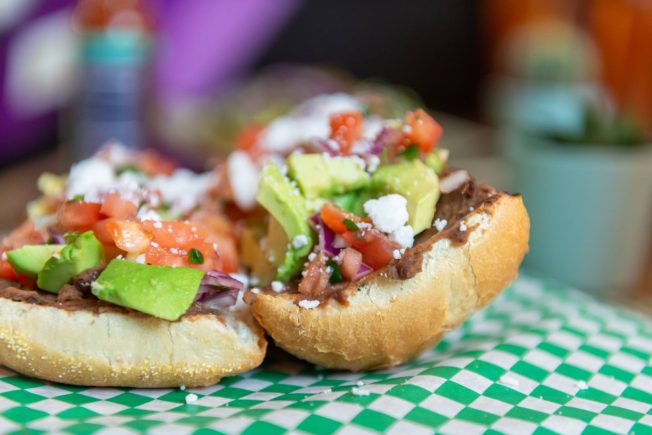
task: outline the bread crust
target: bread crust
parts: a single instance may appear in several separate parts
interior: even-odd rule
[[[0,298],[0,363],[22,374],[55,382],[88,386],[139,387],[149,388],[186,386],[190,387],[205,386],[218,382],[222,377],[234,375],[257,367],[265,356],[266,344],[261,328],[255,323],[246,309],[220,315],[208,314],[185,316],[174,323],[149,316],[136,316],[118,312],[96,313],[84,310],[67,310],[55,307],[37,305]]]
[[[253,315],[278,345],[297,357],[325,367],[358,371],[397,365],[416,356],[439,341],[445,333],[457,327],[475,311],[487,305],[517,276],[518,268],[528,248],[530,222],[521,197],[500,193],[498,197],[468,214],[464,219],[469,235],[467,242],[456,247],[449,239],[433,237],[423,256],[422,270],[413,277],[405,280],[392,280],[382,273],[352,284],[347,307],[332,299],[315,309],[302,309],[295,302],[296,295],[286,293],[276,295],[261,293],[251,299]]]

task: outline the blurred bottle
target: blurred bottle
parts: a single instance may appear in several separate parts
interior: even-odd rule
[[[117,140],[130,147],[140,147],[143,143],[143,128],[146,76],[152,38],[151,18],[140,0],[79,0],[75,18],[82,44],[82,75],[77,105],[75,109],[72,159],[79,159],[91,155],[108,140]]]

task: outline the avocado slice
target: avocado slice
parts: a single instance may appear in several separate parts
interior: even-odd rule
[[[432,153],[428,154],[425,158],[425,164],[429,167],[434,170],[436,174],[440,174],[447,162],[449,154],[449,150],[441,148],[436,148]]]
[[[7,252],[7,259],[17,273],[30,277],[35,277],[43,268],[46,262],[55,254],[61,251],[65,245],[26,245],[21,247]]]
[[[340,194],[361,188],[368,184],[370,178],[359,162],[359,158],[351,157],[331,157],[320,154],[294,154],[289,156],[287,160],[288,170],[288,175],[295,180],[306,198],[310,199]]]
[[[301,269],[304,260],[310,252],[313,244],[313,239],[309,223],[310,214],[306,206],[306,201],[299,191],[281,172],[278,166],[272,163],[268,163],[261,172],[257,201],[278,221],[285,232],[290,243],[285,253],[284,259],[277,271],[277,279],[285,281],[297,274]],[[297,236],[304,236],[307,243],[295,247],[293,242]]]
[[[132,309],[166,320],[175,321],[189,309],[196,297],[204,274],[201,270],[184,267],[154,266],[123,260],[113,259],[91,286],[92,293],[101,300]]]
[[[72,239],[57,255],[54,255],[46,261],[43,267],[37,274],[37,286],[41,289],[54,293],[58,293],[61,287],[67,283],[74,276],[88,269],[99,266],[104,260],[104,253],[102,245],[95,237],[92,231],[88,231]]]
[[[435,172],[418,159],[380,167],[372,176],[372,186],[384,193],[394,193],[399,194],[406,198],[409,217],[408,223],[413,228],[415,235],[430,227],[434,217],[436,203],[439,197],[439,181]]]

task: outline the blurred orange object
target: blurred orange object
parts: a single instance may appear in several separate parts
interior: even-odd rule
[[[620,111],[636,117],[639,122],[649,130],[652,130],[652,0],[486,0],[484,4],[487,36],[489,40],[492,59],[499,59],[505,43],[515,32],[523,27],[542,20],[563,20],[583,30],[591,37],[597,48],[600,60],[601,81],[613,97]],[[499,64],[494,61],[494,69]],[[503,74],[509,71],[498,71]]]
[[[86,30],[101,31],[111,28],[117,28],[140,29],[146,31],[152,29],[152,23],[148,11],[145,10],[140,0],[80,0],[77,9],[76,14],[77,22],[82,29]]]
[[[621,109],[637,117],[648,129],[652,128],[652,1],[634,1],[592,0],[590,14],[589,29],[600,51],[602,63],[602,78],[605,85],[611,92]]]

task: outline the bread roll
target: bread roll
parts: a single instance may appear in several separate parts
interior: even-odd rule
[[[403,280],[390,279],[388,269],[363,278],[347,287],[348,304],[341,304],[332,298],[313,309],[301,308],[296,302],[301,299],[299,294],[264,292],[253,296],[250,300],[254,316],[278,345],[297,357],[325,367],[357,371],[392,366],[409,360],[439,341],[445,333],[457,327],[475,311],[487,305],[516,277],[519,266],[528,249],[529,231],[529,219],[521,197],[500,193],[463,218],[469,238],[459,246],[438,234],[423,242],[416,248],[423,250],[422,270],[411,278]]]

